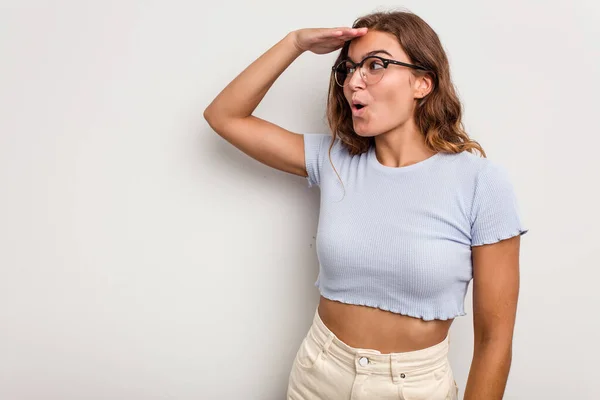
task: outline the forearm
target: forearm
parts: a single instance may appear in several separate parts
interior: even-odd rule
[[[464,400],[502,400],[504,393],[512,359],[512,344],[505,341],[490,341],[484,343],[476,344],[475,347],[470,371],[465,391]]]
[[[296,46],[294,32],[291,32],[257,59],[245,69],[221,91],[204,112],[204,116],[207,120],[218,121],[235,118],[242,118],[250,116],[254,111],[267,92],[276,80],[303,51]]]

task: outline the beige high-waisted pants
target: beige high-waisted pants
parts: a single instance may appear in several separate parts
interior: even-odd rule
[[[458,390],[448,358],[449,335],[441,342],[428,348],[407,352],[383,354],[377,350],[356,348],[350,346],[343,342],[330,331],[320,318],[317,307],[312,324],[297,353],[290,373],[287,394],[287,400],[458,400]]]

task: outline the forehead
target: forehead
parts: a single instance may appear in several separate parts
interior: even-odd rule
[[[396,37],[390,33],[377,31],[370,31],[366,34],[351,41],[348,52],[348,58],[357,62],[363,59],[368,52],[379,50],[384,50],[390,53],[391,57],[397,59],[402,59],[405,55]],[[380,53],[381,56],[388,57],[385,53]]]

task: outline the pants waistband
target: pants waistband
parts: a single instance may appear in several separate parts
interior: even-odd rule
[[[406,374],[417,375],[426,374],[438,367],[448,362],[449,333],[442,342],[426,348],[413,351],[394,353],[382,353],[378,350],[358,348],[350,346],[341,340],[324,324],[319,315],[317,307],[314,316],[313,323],[308,334],[312,336],[324,353],[334,357],[353,368],[356,367],[357,373],[361,371],[374,374],[398,376]]]

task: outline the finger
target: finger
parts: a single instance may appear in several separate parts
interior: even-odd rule
[[[323,37],[339,37],[343,35],[345,31],[344,28],[332,28],[334,29],[329,29],[323,32]]]
[[[338,27],[336,28],[332,28],[325,30],[324,34],[339,35],[354,35],[366,32],[368,28],[360,28],[342,27]]]
[[[366,34],[368,30],[367,28],[348,28],[350,29],[343,30],[341,35],[337,36],[340,38],[344,38],[347,40]]]
[[[351,27],[346,26],[342,26],[340,27],[336,27],[327,29],[327,31],[333,31],[331,32],[340,31],[345,31],[349,29],[351,29]]]
[[[338,29],[341,31],[345,34],[349,35],[353,35],[362,34],[366,33],[368,29],[367,27],[363,27],[361,28],[348,28]]]

